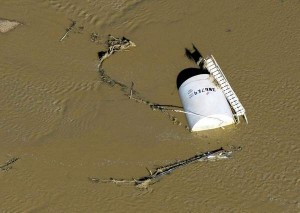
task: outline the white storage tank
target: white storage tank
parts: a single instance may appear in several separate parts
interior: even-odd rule
[[[184,109],[189,127],[191,131],[199,131],[218,128],[235,123],[232,111],[228,102],[221,89],[214,83],[214,79],[209,73],[202,65],[200,69],[196,68],[188,68],[180,72],[177,78],[177,85],[179,93],[180,98]]]

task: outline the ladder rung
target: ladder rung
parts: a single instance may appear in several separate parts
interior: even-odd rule
[[[245,115],[245,110],[242,105],[239,101],[238,98],[232,89],[230,85],[222,71],[213,57],[213,56],[208,57],[210,58],[205,59],[206,63],[206,67],[208,71],[212,74],[215,79],[219,84],[226,98],[235,112],[235,115],[239,116],[241,115]]]

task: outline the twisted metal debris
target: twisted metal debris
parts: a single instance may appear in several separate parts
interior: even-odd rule
[[[195,162],[204,161],[213,161],[227,159],[232,155],[232,151],[227,151],[221,147],[221,148],[211,151],[203,153],[198,154],[190,158],[172,163],[168,165],[159,167],[157,168],[152,172],[153,171],[147,169],[149,173],[149,175],[141,177],[137,179],[128,180],[111,178],[106,180],[92,177],[89,177],[89,180],[95,183],[105,183],[124,184],[128,184],[133,185],[140,189],[146,189],[151,185],[157,182],[159,178],[160,178],[168,174],[169,174],[175,170],[188,165]]]

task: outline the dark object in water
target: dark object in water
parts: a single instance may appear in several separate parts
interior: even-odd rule
[[[198,65],[201,67],[203,66],[203,57],[196,47],[195,46],[193,43],[193,49],[192,51],[186,48],[185,49],[185,53],[186,55],[189,59],[194,61]]]
[[[106,53],[106,51],[100,51],[99,53],[98,51],[98,57],[100,61]]]
[[[126,42],[127,42],[131,41],[125,37],[122,37],[122,40]]]
[[[188,58],[196,63],[199,67],[200,68],[188,68],[183,70],[178,74],[177,79],[177,89],[188,79],[194,76],[202,74],[210,74],[206,68],[204,66],[204,61],[203,57],[199,51],[195,46],[193,43],[193,50],[188,50],[190,49],[185,48],[185,54]]]

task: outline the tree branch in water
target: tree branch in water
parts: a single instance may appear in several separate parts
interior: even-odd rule
[[[73,29],[75,27],[76,23],[76,21],[72,20],[71,21],[72,23],[70,25],[66,30],[65,34],[63,35],[59,41],[62,42],[68,35]]]
[[[129,97],[129,99],[136,101],[136,102],[144,104],[149,106],[153,111],[157,110],[163,113],[168,116],[168,118],[174,123],[172,124],[181,125],[181,122],[175,116],[170,113],[170,111],[183,113],[189,113],[178,109],[182,109],[182,107],[173,105],[158,104],[147,100],[139,95],[137,91],[133,89],[134,83],[133,85],[133,81],[130,87],[120,82],[113,79],[108,75],[106,73],[102,66],[103,62],[116,52],[128,50],[130,47],[134,47],[136,46],[133,42],[128,39],[124,37],[120,38],[117,38],[109,34],[107,42],[106,40],[107,51],[102,51],[98,52],[98,56],[100,61],[98,65],[98,71],[100,75],[101,81],[112,87],[115,86],[119,87],[123,94]],[[94,43],[98,40],[93,40]],[[91,35],[96,35],[95,33]]]
[[[146,189],[151,185],[157,182],[159,178],[160,178],[168,174],[169,174],[175,170],[193,163],[201,161],[214,161],[218,160],[227,159],[232,155],[232,151],[227,151],[221,147],[221,148],[211,151],[203,153],[198,154],[190,158],[172,163],[171,164],[159,167],[152,171],[148,169],[149,175],[141,177],[137,179],[128,180],[124,179],[117,179],[113,178],[107,179],[102,179],[89,177],[88,179],[93,182],[96,183],[107,183],[124,184],[128,184],[133,185],[140,189]]]
[[[13,158],[7,161],[7,162],[2,165],[0,165],[0,171],[7,171],[11,169],[13,167],[10,165],[14,164],[18,159],[19,161],[19,158]]]

